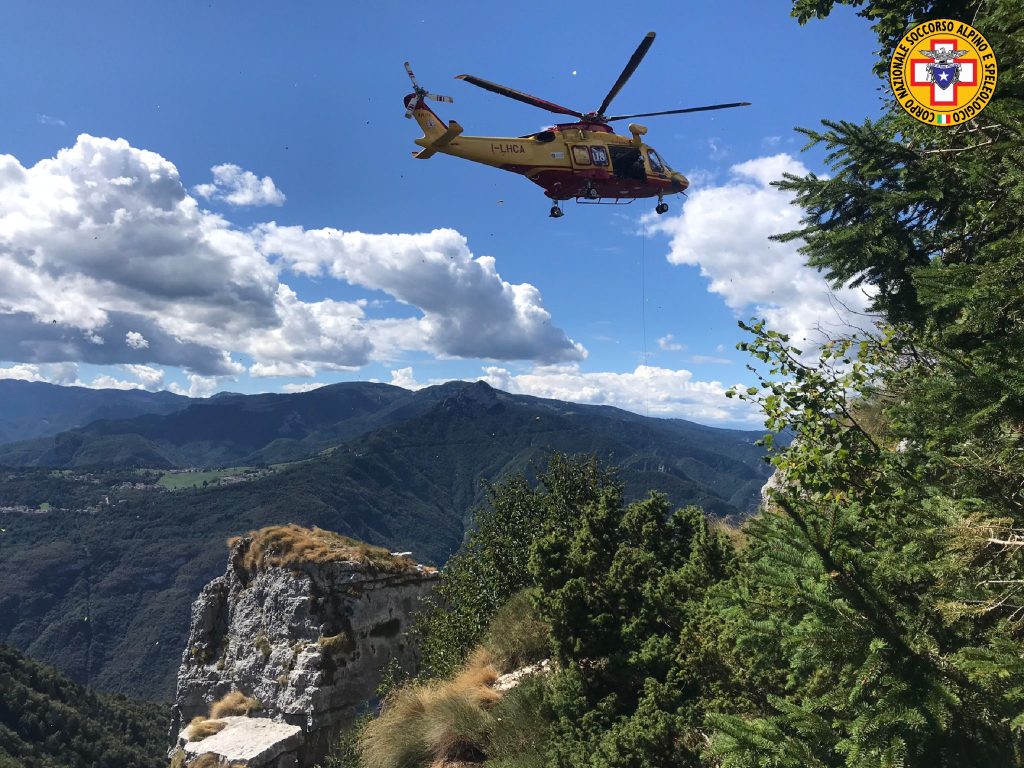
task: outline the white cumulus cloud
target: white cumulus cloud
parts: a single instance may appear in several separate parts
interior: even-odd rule
[[[528,372],[515,374],[501,367],[491,366],[484,369],[483,380],[494,387],[508,392],[589,404],[608,405],[651,416],[682,418],[708,423],[746,424],[753,428],[760,425],[762,418],[750,405],[739,400],[726,398],[724,393],[731,386],[718,381],[697,381],[690,371],[640,365],[630,372],[584,372],[575,364],[554,366],[539,366]]]
[[[192,374],[187,377],[189,386],[187,388],[173,382],[167,389],[176,394],[183,395],[194,398],[207,398],[218,391],[221,377],[213,376],[204,376],[196,374]]]
[[[0,379],[11,379],[36,382],[45,382],[64,385],[70,385],[76,383],[78,378],[78,366],[73,363],[62,363],[41,365],[25,363],[20,363],[7,367],[0,367]]]
[[[367,234],[265,224],[243,230],[222,216],[202,209],[184,186],[174,165],[156,153],[132,147],[127,141],[81,135],[73,146],[28,168],[8,154],[0,158],[0,361],[37,365],[70,362],[109,365],[174,366],[198,378],[188,388],[205,392],[206,379],[250,372],[253,376],[314,375],[319,371],[354,370],[372,361],[393,360],[409,350],[441,356],[553,362],[582,359],[587,352],[554,324],[536,287],[502,280],[493,257],[474,255],[461,235],[449,229],[417,234]],[[287,282],[290,273],[325,275],[324,284],[335,281],[389,294],[395,303],[414,307],[398,317],[366,317],[367,299],[305,301]],[[224,182],[248,176],[222,170],[214,176]]]
[[[249,375],[259,378],[266,377],[311,377],[316,375],[316,369],[309,364],[298,362],[275,362],[271,363],[254,363],[249,369]]]
[[[831,291],[821,274],[805,266],[803,256],[797,252],[801,241],[782,243],[769,241],[769,236],[799,229],[800,208],[792,204],[792,196],[769,185],[787,172],[802,175],[808,171],[802,163],[784,152],[734,165],[728,183],[694,190],[679,216],[648,218],[652,230],[670,236],[669,262],[699,267],[701,275],[709,280],[708,290],[721,296],[729,307],[744,319],[752,315],[765,317],[771,327],[790,334],[796,340],[821,338],[817,330],[841,329],[857,321],[856,313],[865,312],[869,300],[861,290]]]
[[[100,374],[94,378],[92,382],[87,385],[77,381],[78,386],[85,386],[96,389],[140,390],[145,388],[142,382],[119,379],[107,374]]]
[[[287,198],[276,186],[273,180],[268,176],[260,178],[250,171],[244,170],[235,164],[221,164],[210,168],[214,178],[212,183],[196,185],[192,190],[198,195],[206,199],[218,199],[235,206],[259,206],[268,205],[281,206]]]
[[[152,391],[158,390],[163,387],[165,373],[162,369],[140,364],[125,364],[120,367],[136,378],[144,389]]]
[[[25,381],[40,382],[97,389],[144,389],[155,391],[163,388],[164,370],[145,365],[127,364],[118,367],[133,376],[136,380],[121,379],[109,374],[100,374],[88,381],[80,378],[77,363],[36,364],[23,363],[0,368],[0,379],[16,379]]]
[[[418,307],[425,313],[416,323],[391,324],[388,329],[410,347],[410,339],[438,354],[456,357],[534,360],[544,362],[579,360],[586,356],[585,349],[552,324],[551,314],[544,308],[539,291],[529,283],[511,284],[500,277],[493,256],[473,256],[464,237],[450,228],[417,234],[368,234],[330,229],[309,230],[268,224],[261,227],[261,246],[266,253],[281,256],[295,271],[312,276],[323,274],[369,289],[385,291],[403,303]]]
[[[125,337],[126,344],[133,349],[139,350],[149,348],[149,343],[141,333],[134,331],[129,331]],[[96,337],[99,338],[99,343],[102,343],[102,337]]]
[[[685,345],[678,343],[675,339],[673,334],[668,334],[659,338],[657,341],[659,348],[664,351],[680,351],[685,349]]]
[[[400,369],[392,370],[390,384],[394,386],[400,387],[411,390],[416,390],[427,386],[416,381],[413,368],[411,367],[405,367]]]
[[[326,384],[322,382],[305,382],[303,383],[289,383],[282,386],[281,391],[288,394],[307,392],[323,387]]]

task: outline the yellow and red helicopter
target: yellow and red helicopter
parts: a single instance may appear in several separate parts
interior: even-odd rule
[[[684,175],[672,169],[657,152],[643,141],[647,128],[634,122],[628,125],[631,138],[616,134],[608,123],[627,119],[705,111],[747,106],[750,102],[737,102],[648,113],[608,116],[605,111],[640,64],[655,40],[655,32],[645,36],[597,110],[585,113],[467,74],[456,77],[484,89],[551,112],[576,117],[578,122],[557,124],[543,131],[519,137],[493,137],[463,136],[463,127],[453,120],[445,124],[426,104],[426,99],[452,104],[453,98],[430,93],[419,85],[408,62],[404,65],[415,90],[404,99],[407,118],[415,118],[425,135],[414,142],[422,147],[413,157],[424,159],[443,153],[520,174],[542,187],[553,203],[549,215],[555,219],[564,215],[559,202],[574,199],[579,203],[630,203],[639,198],[658,198],[656,212],[663,215],[668,209],[664,196],[686,191],[690,183]]]

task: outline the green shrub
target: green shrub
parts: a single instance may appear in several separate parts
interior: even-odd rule
[[[528,568],[534,541],[548,534],[568,531],[579,517],[581,509],[606,494],[621,496],[622,487],[613,470],[604,467],[593,457],[569,457],[554,453],[533,488],[523,476],[508,477],[488,488],[488,504],[474,512],[474,527],[461,548],[442,569],[434,594],[432,607],[417,618],[415,630],[422,640],[422,676],[450,676],[456,672],[482,640],[495,613],[517,592],[537,584]]]
[[[367,724],[374,719],[372,714],[367,713],[361,716],[346,730],[342,734],[331,754],[320,764],[319,768],[363,768],[360,758],[359,749],[359,739]]]
[[[624,507],[618,494],[605,494],[598,503],[584,507],[572,535],[549,535],[535,545],[531,565],[541,589],[538,602],[543,615],[552,623],[551,643],[558,670],[550,679],[547,698],[556,720],[551,759],[559,768],[588,768],[594,765],[613,765],[619,768],[649,768],[653,766],[699,766],[704,707],[722,681],[710,663],[716,657],[707,648],[712,636],[701,628],[708,593],[734,570],[736,557],[727,538],[710,530],[702,510],[690,507],[673,511],[665,496],[656,495]]]

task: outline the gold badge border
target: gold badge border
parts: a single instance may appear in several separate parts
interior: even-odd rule
[[[977,117],[989,103],[994,93],[998,78],[998,66],[993,47],[986,37],[976,28],[969,24],[955,19],[931,19],[917,24],[905,33],[897,45],[890,60],[888,80],[893,97],[904,111],[913,118],[925,124],[941,128],[946,128],[962,124]],[[903,46],[907,54],[900,66],[906,78],[906,64],[915,46],[920,44],[920,40],[912,44],[906,42],[918,29],[929,24],[945,22],[962,27],[968,32],[974,32],[992,54],[993,79],[988,96],[983,98],[981,86],[972,100],[965,105],[947,109],[938,109],[920,102],[907,87],[908,98],[902,101],[898,98],[894,81],[895,59]],[[971,113],[947,124],[936,123],[936,116],[942,114],[954,116],[981,102]],[[979,59],[978,78],[982,77],[984,69],[978,42],[969,42]],[[966,40],[964,35],[957,32],[926,33],[922,36],[931,37],[941,34],[949,34]],[[919,109],[918,114],[905,103],[909,100]],[[921,116],[920,112],[928,113],[927,117]]]

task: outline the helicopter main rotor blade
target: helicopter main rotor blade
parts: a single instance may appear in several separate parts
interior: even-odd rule
[[[409,61],[404,62],[404,66],[415,90],[418,92],[421,89],[414,75],[410,65]]]
[[[579,118],[583,117],[582,113],[504,86],[467,74],[457,75],[455,79],[460,79],[489,91],[545,110],[554,113],[570,115]]]
[[[599,115],[603,115],[605,111],[619,92],[635,71],[649,50],[655,39],[655,34],[652,30],[645,36],[635,51],[617,80],[596,112]]]
[[[747,106],[752,104],[749,102],[738,102],[736,103],[730,103],[664,111],[648,113],[643,113],[606,117],[607,122],[634,118],[667,115],[679,114]]]

